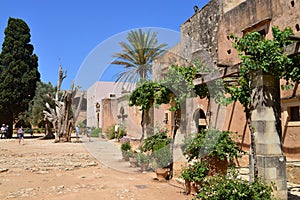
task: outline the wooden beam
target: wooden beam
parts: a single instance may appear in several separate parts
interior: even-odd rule
[[[222,69],[216,72],[213,72],[204,76],[201,77],[194,80],[193,79],[193,84],[195,85],[199,85],[215,80],[222,78],[228,77],[233,75],[234,74],[239,73],[239,68],[240,64],[235,64],[237,65],[232,65]]]

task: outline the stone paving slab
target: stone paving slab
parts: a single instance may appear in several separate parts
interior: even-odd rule
[[[129,161],[125,161],[122,159],[122,155],[120,149],[120,147],[116,145],[113,141],[103,139],[95,138],[91,138],[92,141],[90,143],[86,137],[83,137],[79,139],[81,140],[83,145],[92,156],[94,157],[101,163],[107,167],[113,169],[124,172],[129,172],[131,173],[136,172],[140,172],[140,168],[138,167],[130,167],[130,165]]]

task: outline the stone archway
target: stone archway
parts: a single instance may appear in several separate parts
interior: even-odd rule
[[[194,112],[194,116],[193,117],[196,128],[197,129],[197,133],[199,133],[203,130],[207,128],[207,122],[206,115],[203,109],[200,108],[198,109]]]

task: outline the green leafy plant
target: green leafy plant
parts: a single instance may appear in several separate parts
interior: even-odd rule
[[[91,137],[99,137],[100,133],[102,133],[102,128],[96,128],[92,129],[91,133]]]
[[[202,180],[201,188],[200,186],[198,192],[196,199],[207,200],[217,200],[221,199],[232,200],[243,200],[247,199],[256,200],[270,200],[275,199],[272,193],[272,189],[271,185],[266,183],[264,179],[258,178],[253,182],[251,184],[247,181],[237,177],[237,173],[233,171],[226,175],[208,176]]]
[[[118,133],[117,136],[116,136],[119,141],[122,137],[123,137],[127,135],[126,127],[122,124],[121,124],[118,129]]]
[[[170,93],[171,93],[169,89],[157,82],[149,81],[147,81],[138,86],[130,95],[129,98],[129,105],[132,106],[141,106],[141,110],[147,110],[153,105],[159,105],[165,103],[169,103],[170,99]]]
[[[106,133],[106,137],[110,140],[115,138],[115,127],[114,129],[115,125],[111,125],[113,126],[109,126],[107,129]]]
[[[138,152],[136,155],[136,157],[139,163],[148,163],[150,160],[150,156],[147,154],[143,152]]]
[[[229,103],[234,101],[238,101],[243,105],[251,137],[251,152],[253,159],[254,177],[258,177],[258,170],[256,166],[256,150],[255,137],[251,119],[251,111],[253,104],[251,96],[252,92],[251,83],[255,81],[258,73],[265,75],[272,75],[276,80],[285,79],[288,86],[283,86],[282,89],[289,88],[291,83],[299,82],[300,78],[300,71],[299,67],[300,61],[300,56],[298,55],[289,56],[285,51],[285,47],[293,43],[295,41],[290,40],[289,36],[293,35],[292,29],[288,27],[282,30],[274,26],[272,30],[273,39],[271,40],[262,36],[259,32],[249,32],[244,37],[240,38],[234,35],[230,35],[233,40],[233,46],[238,52],[239,57],[241,61],[238,79],[236,84],[227,85],[226,90],[230,95],[225,102]],[[277,96],[278,99],[272,99],[272,101],[281,101]],[[280,123],[280,119],[276,117],[277,123]]]
[[[198,161],[185,167],[182,170],[180,177],[184,179],[184,180],[198,182],[196,183],[202,182],[203,179],[207,176],[208,170],[207,163]]]
[[[122,143],[120,149],[121,147],[121,151],[129,151],[131,149],[131,145],[129,141],[125,141],[127,142]]]
[[[186,147],[184,150],[184,154],[187,158],[190,161],[194,159],[198,159],[206,156],[217,157],[223,160],[228,158],[231,160],[242,155],[240,154],[243,153],[237,145],[235,141],[231,138],[232,132],[228,131],[222,131],[210,129],[205,129],[201,133],[197,134],[192,138],[186,141],[187,142]]]
[[[171,140],[172,139],[167,136],[168,130],[166,129],[161,129],[158,131],[153,135],[147,138],[143,141],[142,150],[144,152],[150,152],[152,157],[153,157],[158,167],[162,168],[168,166],[170,163],[170,158],[171,154],[170,147]]]

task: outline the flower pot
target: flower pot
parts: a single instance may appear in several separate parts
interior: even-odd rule
[[[199,190],[200,183],[197,183],[193,181],[185,180],[185,192],[187,195],[192,194],[196,194],[200,191]]]
[[[160,180],[166,180],[168,178],[170,170],[169,168],[157,168],[155,172],[156,172],[157,179]]]
[[[224,176],[227,172],[228,166],[228,161],[227,159],[221,160],[220,158],[216,157],[206,156],[203,160],[207,162],[209,171],[208,172],[208,176],[213,176],[219,174],[223,174]]]
[[[184,183],[185,185],[185,194],[188,194],[186,195],[191,194],[191,181],[187,180],[186,179]]]
[[[131,167],[137,167],[138,165],[138,163],[137,158],[133,157],[129,157],[130,168]]]
[[[142,162],[144,163],[140,163],[141,171],[143,172],[148,170],[149,166],[149,162]]]
[[[126,151],[122,151],[122,156],[125,161],[129,161],[129,153]]]

